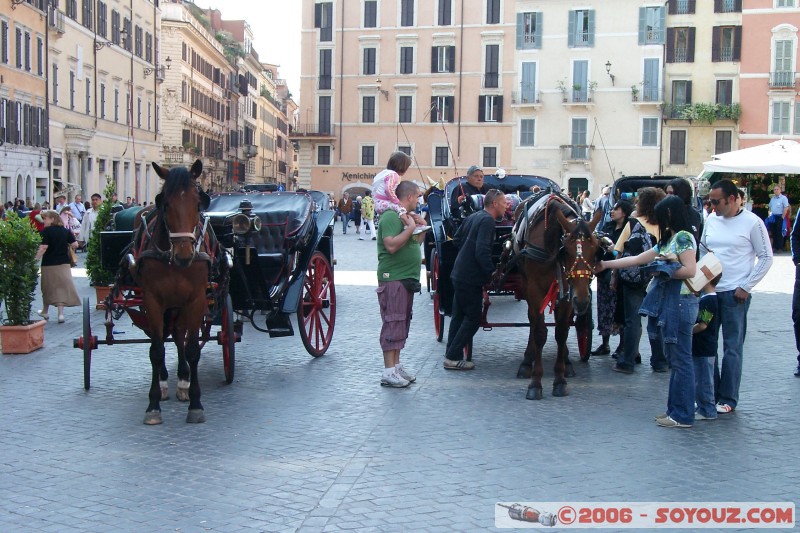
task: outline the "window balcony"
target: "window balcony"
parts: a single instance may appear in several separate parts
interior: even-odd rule
[[[793,89],[795,85],[795,72],[782,71],[770,72],[769,85],[769,89]]]
[[[722,0],[721,5],[721,12],[724,13],[730,13],[735,12],[735,1],[733,0]]]
[[[663,95],[661,89],[658,87],[645,87],[641,90],[632,91],[632,102],[638,104],[644,105],[651,104],[660,105],[663,101]]]
[[[528,90],[522,91],[512,91],[512,99],[511,101],[512,105],[541,105],[540,93],[536,91]]]
[[[562,158],[563,161],[568,162],[572,161],[583,162],[591,160],[591,152],[594,148],[594,145],[577,144],[572,145],[562,145],[560,146]]]
[[[335,129],[335,125],[328,123],[317,124],[307,123],[299,124],[297,128],[291,133],[290,138],[321,138],[328,139],[336,137]]]
[[[676,47],[674,51],[674,63],[684,63],[688,62],[688,47]]]
[[[586,47],[590,46],[590,33],[587,31],[577,31],[574,35],[574,47]]]
[[[692,104],[665,104],[662,108],[662,118],[665,120],[686,120],[691,122],[696,120],[704,123],[711,124],[718,120],[727,120],[738,121],[741,114],[741,106],[737,103],[730,104],[708,103],[696,103]]]
[[[720,61],[725,62],[729,62],[734,61],[733,46],[725,46],[720,48]]]
[[[695,0],[676,0],[676,14],[690,14],[694,13],[695,9]]]

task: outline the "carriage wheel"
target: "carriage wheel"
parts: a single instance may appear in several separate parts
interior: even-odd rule
[[[590,356],[591,325],[591,321],[587,314],[586,316],[576,317],[575,326],[579,355],[581,361],[585,362],[589,360]]]
[[[225,379],[228,384],[232,383],[234,378],[235,364],[235,352],[236,334],[234,328],[233,307],[231,297],[228,293],[225,299],[224,305],[221,314],[221,326],[218,343],[222,345],[222,351]]]
[[[333,272],[327,259],[323,253],[315,251],[309,262],[304,282],[301,301],[298,307],[297,316],[301,339],[309,354],[316,358],[325,354],[330,344],[334,328],[336,311],[336,299]]]
[[[437,342],[442,342],[444,333],[444,327],[445,317],[440,308],[440,296],[438,290],[438,283],[440,271],[440,265],[438,252],[434,250],[432,254],[432,268],[431,275],[433,294],[433,312],[435,333]]]
[[[82,348],[84,357],[83,361],[84,365],[84,389],[89,391],[90,387],[91,355],[93,347],[97,347],[91,333],[91,321],[89,297],[84,297],[82,306],[83,320],[82,336],[79,341]]]

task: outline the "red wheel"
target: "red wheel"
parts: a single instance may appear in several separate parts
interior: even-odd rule
[[[575,326],[579,355],[581,361],[585,362],[589,360],[590,356],[591,324],[591,320],[587,316],[583,317],[576,317]]]
[[[219,333],[218,342],[222,347],[223,360],[225,379],[228,384],[232,383],[234,378],[235,364],[235,344],[237,341],[237,335],[234,329],[233,309],[232,302],[230,295],[226,295],[224,305],[221,311],[221,328]]]
[[[329,347],[334,329],[336,309],[336,302],[333,272],[327,259],[323,253],[317,251],[312,255],[307,268],[300,304],[298,307],[297,316],[301,339],[309,354],[315,357],[323,356]]]
[[[438,252],[434,250],[432,254],[432,266],[431,275],[433,294],[433,313],[435,333],[437,342],[442,342],[444,333],[444,326],[445,318],[440,308],[440,296],[438,290],[438,283],[440,271],[440,264]]]

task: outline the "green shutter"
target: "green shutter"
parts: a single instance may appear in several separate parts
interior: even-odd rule
[[[516,36],[516,49],[520,50],[524,48],[524,13],[517,13]]]
[[[576,12],[573,10],[569,11],[568,28],[568,47],[575,47],[575,38],[576,16]]]
[[[536,12],[533,14],[535,22],[534,43],[534,48],[538,49],[542,49],[542,36],[543,12]]]
[[[646,44],[646,7],[639,7],[639,20],[638,43],[640,45]]]
[[[662,5],[659,9],[659,33],[658,44],[665,44],[666,20],[666,10]]]
[[[593,47],[595,43],[595,16],[596,12],[593,9],[588,11],[589,22],[588,27],[588,33],[589,31],[588,40],[588,46]]]

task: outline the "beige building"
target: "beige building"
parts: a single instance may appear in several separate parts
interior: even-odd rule
[[[691,0],[668,0],[666,59],[666,100],[663,110],[663,137],[662,166],[664,174],[690,176],[697,176],[703,169],[702,162],[711,160],[712,155],[738,149],[738,120],[740,115],[739,76],[742,47],[742,0],[695,1]]]
[[[107,177],[113,180],[121,199],[130,196],[140,202],[153,200],[161,185],[150,164],[161,159],[161,149],[159,115],[160,101],[159,96],[163,70],[158,50],[158,36],[160,32],[160,14],[158,3],[150,0],[133,0],[124,4],[115,0],[59,0],[50,14],[48,77],[50,112],[50,135],[53,191],[68,190],[70,198],[76,193],[83,193],[85,200],[91,193],[102,192]]]
[[[23,2],[8,0],[0,0],[0,97],[0,201],[5,202],[20,198],[31,204],[49,199],[48,146],[47,90],[46,75],[47,71],[46,54],[47,29],[46,4],[43,0]]]

